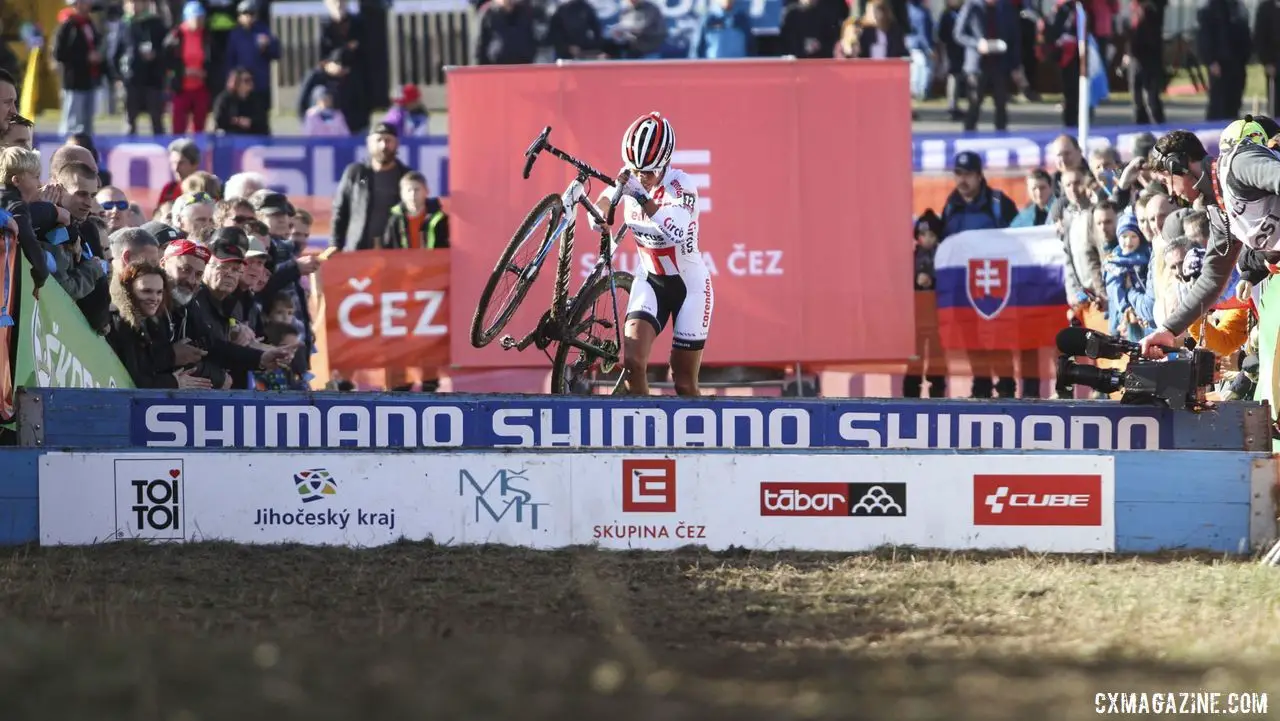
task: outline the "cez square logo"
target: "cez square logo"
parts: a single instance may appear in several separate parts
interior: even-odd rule
[[[1100,475],[1043,475],[1015,474],[1011,475],[975,475],[973,485],[974,525],[1019,526],[1102,526],[1102,481]]]
[[[120,539],[185,540],[184,495],[184,468],[182,459],[131,459],[116,460],[114,465],[116,538]]]
[[[672,459],[627,459],[622,462],[623,511],[629,513],[636,512],[671,513],[676,511],[677,500],[676,489],[676,461]]]

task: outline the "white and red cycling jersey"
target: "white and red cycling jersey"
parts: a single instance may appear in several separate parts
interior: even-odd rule
[[[673,348],[697,351],[705,346],[714,302],[710,272],[703,260],[699,242],[697,195],[690,178],[682,170],[667,168],[660,186],[648,193],[659,210],[651,217],[646,215],[638,202],[625,196],[618,209],[636,244],[639,257],[626,318],[647,320],[659,334],[670,318],[674,317]]]

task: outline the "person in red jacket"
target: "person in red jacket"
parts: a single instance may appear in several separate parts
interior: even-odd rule
[[[173,133],[179,136],[190,131],[198,133],[204,132],[211,105],[210,81],[215,75],[210,36],[204,24],[205,8],[198,0],[191,0],[183,7],[183,22],[169,34],[164,43],[164,49],[168,60],[172,98],[172,113]]]

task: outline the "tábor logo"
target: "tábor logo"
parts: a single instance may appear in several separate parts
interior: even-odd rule
[[[459,471],[459,496],[465,497],[470,487],[474,500],[474,523],[481,523],[482,512],[493,522],[526,525],[532,530],[544,530],[540,524],[539,510],[551,504],[534,502],[534,495],[524,486],[529,481],[524,470],[501,469],[495,472],[482,484],[468,469]]]
[[[875,517],[897,517],[906,516],[907,501],[906,484],[902,482],[882,482],[878,483],[849,483],[849,498],[856,500],[850,509],[850,516]]]
[[[623,511],[630,513],[636,512],[673,513],[677,508],[676,479],[676,461],[672,459],[627,459],[622,462]]]
[[[183,507],[184,490],[183,485],[184,473],[183,462],[179,459],[135,459],[115,461],[116,537],[120,539],[133,538],[157,540],[180,540],[185,538],[185,521]]]
[[[321,468],[301,471],[293,476],[295,485],[303,503],[309,503],[337,494],[336,482],[327,470]]]
[[[1017,526],[1098,526],[1102,524],[1101,476],[1096,475],[975,475],[973,489],[974,525]]]
[[[763,482],[760,487],[761,495],[761,507],[760,512],[762,516],[848,516],[850,508],[849,483],[799,482]]]

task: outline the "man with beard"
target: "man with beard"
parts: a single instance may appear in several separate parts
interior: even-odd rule
[[[389,218],[391,208],[399,202],[399,181],[410,169],[397,159],[398,135],[394,127],[386,123],[378,123],[367,137],[368,161],[351,163],[344,171],[333,204],[331,248],[338,251],[352,251],[379,247]]]
[[[266,351],[237,345],[216,337],[208,326],[200,309],[192,302],[202,286],[201,280],[211,256],[211,251],[189,240],[184,239],[171,242],[166,248],[162,265],[171,282],[171,306],[168,311],[166,332],[176,351],[183,345],[193,346],[207,354],[195,366],[194,375],[209,378],[214,388],[230,388],[232,381],[226,370],[233,369],[245,373],[262,367],[275,368],[289,356],[280,351]],[[220,252],[229,255],[225,246]]]

